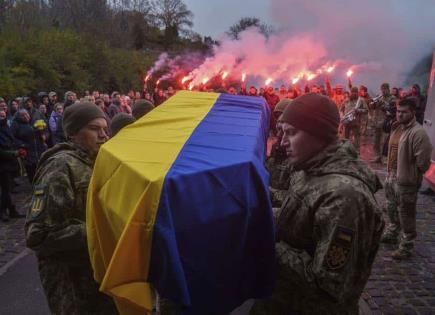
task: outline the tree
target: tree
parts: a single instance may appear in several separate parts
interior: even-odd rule
[[[255,17],[245,17],[240,19],[237,23],[230,27],[229,31],[226,32],[228,36],[235,40],[239,39],[239,34],[249,28],[256,28],[267,38],[273,31],[272,27],[264,23],[259,19]]]
[[[181,0],[162,0],[158,1],[152,1],[152,12],[155,18],[158,25],[164,28],[165,42],[168,46],[172,43],[178,39],[180,33],[187,31],[185,27],[191,28],[193,25],[193,14]]]

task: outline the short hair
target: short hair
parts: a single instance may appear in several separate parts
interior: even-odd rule
[[[416,103],[414,99],[412,98],[405,98],[407,99],[400,100],[397,105],[402,107],[404,106],[409,108],[410,110],[415,111],[416,109]]]
[[[381,86],[381,90],[382,88],[389,89],[390,89],[389,83],[383,83]]]

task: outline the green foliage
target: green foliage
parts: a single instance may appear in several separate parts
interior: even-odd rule
[[[255,28],[259,30],[267,39],[272,32],[273,34],[273,31],[272,27],[264,23],[259,19],[255,17],[245,17],[243,18],[242,18],[236,23],[232,26],[230,28],[226,33],[231,38],[236,40],[239,39],[239,34],[244,31],[250,28]]]
[[[130,50],[111,48],[104,43],[70,31],[61,31],[53,28],[41,31],[30,31],[25,34],[15,31],[7,31],[0,33],[0,96],[8,98],[51,90],[62,92],[69,90],[80,91],[96,89],[107,91],[118,90],[125,91],[132,88],[141,89],[143,73],[150,67],[155,57],[153,54]]]

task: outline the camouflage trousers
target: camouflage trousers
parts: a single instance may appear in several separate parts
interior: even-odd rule
[[[404,186],[398,184],[395,175],[391,174],[386,177],[384,188],[387,201],[387,207],[386,209],[389,220],[386,232],[394,236],[400,236],[399,243],[399,248],[405,250],[409,250],[413,249],[416,236],[416,206],[418,190],[418,186]]]
[[[375,128],[374,133],[374,143],[373,148],[376,155],[376,158],[382,157],[382,153],[383,143],[384,133],[382,128]]]
[[[70,264],[51,258],[39,259],[39,270],[41,282],[44,290],[51,313],[55,315],[114,315],[119,314],[112,299],[108,296],[99,292],[99,286],[93,279],[92,270],[89,263],[84,263]]]
[[[359,151],[360,145],[360,139],[361,137],[360,132],[360,128],[361,128],[359,124],[350,124],[352,125],[348,125],[344,126],[344,138],[347,139],[351,140],[357,151]]]

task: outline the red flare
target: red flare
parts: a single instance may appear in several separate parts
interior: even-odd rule
[[[159,85],[160,81],[160,80],[159,78],[156,82],[156,85]]]
[[[272,78],[268,78],[265,82],[265,85],[267,86],[274,80]]]
[[[300,78],[299,77],[295,77],[294,79],[293,77],[292,84],[296,84],[299,80]]]
[[[194,86],[193,83],[190,83],[188,89],[191,90],[192,90]]]
[[[182,78],[181,83],[184,84],[188,79],[188,77],[186,76]]]
[[[246,78],[246,74],[244,72],[242,75],[242,82],[245,82]]]
[[[330,66],[329,68],[328,66],[327,72],[330,73],[336,68],[334,66]]]
[[[223,72],[222,76],[222,80],[223,80],[228,76],[228,72]]]
[[[353,70],[349,69],[346,74],[349,79],[353,74]]]
[[[149,79],[151,75],[149,74],[145,77],[144,81],[147,82]]]
[[[204,85],[208,82],[209,78],[205,77],[207,78],[205,78],[202,80],[202,84]]]
[[[307,81],[310,81],[316,77],[316,75],[312,73],[307,76]]]

